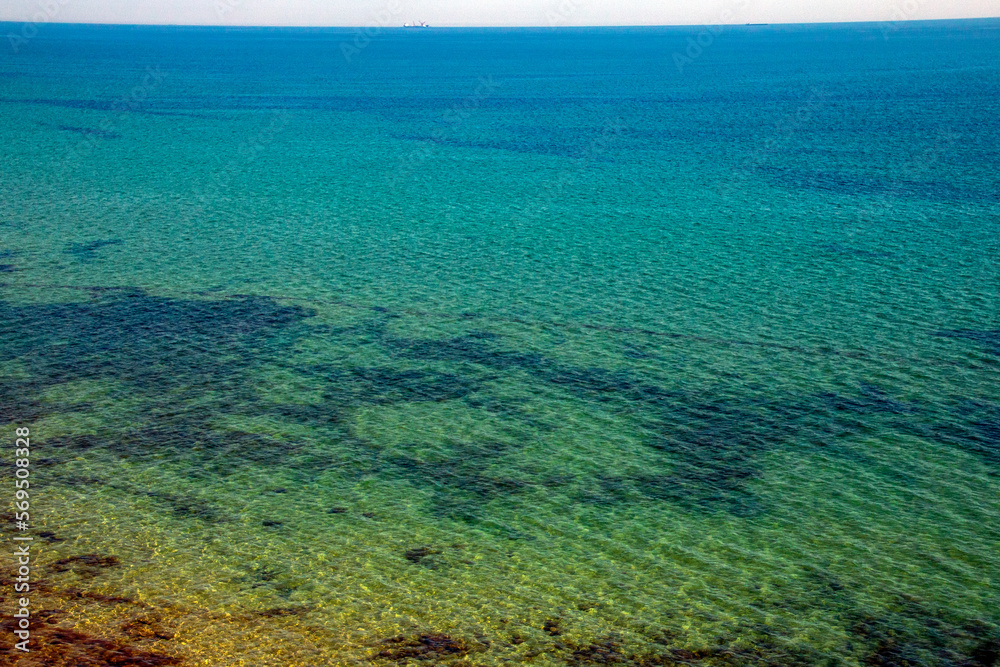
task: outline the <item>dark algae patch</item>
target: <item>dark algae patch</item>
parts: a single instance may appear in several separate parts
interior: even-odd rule
[[[54,667],[154,667],[183,664],[181,660],[166,654],[128,645],[65,628],[36,623],[32,628],[31,640],[32,644],[31,652],[32,664]],[[0,650],[0,666],[24,664],[21,652],[5,645]],[[6,636],[13,636],[15,620],[7,618],[0,623],[0,629]]]
[[[107,240],[98,240],[80,243],[70,243],[66,248],[64,252],[79,261],[85,263],[93,262],[99,258],[98,252],[105,247],[124,244],[121,239],[109,239]]]
[[[443,373],[418,369],[402,370],[380,367],[344,369],[320,366],[315,366],[307,371],[314,377],[324,382],[329,388],[323,395],[324,403],[316,406],[280,406],[283,414],[311,419],[318,419],[330,415],[331,410],[370,405],[426,401],[443,401],[461,398],[476,390],[477,382],[473,379],[450,373]]]
[[[96,570],[117,567],[121,564],[119,559],[114,556],[102,556],[98,554],[86,554],[62,559],[55,561],[51,567],[56,572],[65,572],[69,570],[90,572]]]
[[[428,488],[433,491],[431,509],[437,515],[473,522],[483,520],[483,506],[491,500],[513,496],[529,486],[523,481],[490,475],[484,468],[497,458],[506,448],[492,449],[487,445],[461,443],[455,445],[448,459],[441,461],[427,462],[399,455],[377,460],[376,470],[395,476],[401,476],[420,488]]]
[[[436,661],[465,656],[469,651],[467,644],[462,640],[453,638],[444,634],[428,633],[411,637],[399,636],[384,641],[382,649],[372,658],[376,661],[385,660],[385,661],[404,664],[412,660],[417,661],[427,661],[427,664],[436,664]]]
[[[268,403],[261,400],[247,376],[256,368],[284,357],[295,342],[307,335],[364,336],[365,330],[329,329],[329,334],[310,334],[304,325],[313,311],[258,296],[213,300],[156,298],[137,289],[97,294],[92,302],[24,305],[0,304],[2,348],[0,358],[24,362],[32,379],[28,384],[4,383],[0,391],[10,397],[0,413],[7,420],[27,420],[58,408],[32,398],[48,386],[79,379],[105,378],[139,389],[149,402],[142,419],[125,432],[70,436],[52,444],[76,449],[103,448],[126,458],[168,452],[200,462],[201,474],[226,475],[236,465],[289,465],[320,469],[329,464],[300,447],[261,435],[220,429],[215,418],[221,414],[271,414],[289,423],[306,423],[338,439],[348,453],[364,447],[346,431],[353,410],[363,406],[459,400],[519,425],[520,433],[544,427],[541,422],[521,419],[526,407],[491,399],[489,389],[498,372],[526,372],[532,381],[632,419],[655,457],[642,473],[591,479],[579,498],[602,504],[628,502],[636,495],[701,510],[747,516],[766,510],[751,490],[760,474],[763,456],[776,448],[828,442],[884,417],[908,417],[915,410],[874,385],[860,384],[858,391],[772,399],[722,388],[710,397],[667,388],[630,370],[574,366],[533,352],[504,349],[501,336],[481,331],[439,340],[393,337],[379,321],[366,332],[397,359],[450,364],[453,370],[314,364],[289,369],[317,384],[321,394],[315,403]],[[370,457],[367,472],[385,471],[433,488],[436,513],[478,521],[485,502],[522,493],[532,483],[519,477],[489,474],[488,465],[518,448],[452,442],[440,450],[446,457],[431,464],[402,454]],[[968,423],[969,434],[991,446],[995,421],[988,416]],[[206,402],[199,410],[183,407],[188,398]]]
[[[139,617],[123,623],[119,629],[126,635],[135,639],[151,639],[170,640],[175,637],[175,632],[164,628],[156,619],[145,617]]]
[[[573,650],[566,662],[567,664],[583,666],[590,665],[604,665],[628,663],[629,659],[623,651],[621,642],[613,638],[607,638]]]
[[[754,481],[761,476],[764,457],[775,449],[823,450],[825,454],[841,455],[844,451],[838,444],[842,438],[880,428],[908,428],[926,418],[924,406],[909,405],[877,385],[859,381],[853,390],[819,391],[810,395],[772,397],[740,387],[719,386],[718,390],[695,393],[665,387],[631,370],[574,366],[534,352],[504,349],[500,335],[480,331],[438,340],[400,337],[389,334],[384,322],[376,322],[368,331],[393,356],[411,360],[449,363],[464,373],[431,386],[449,399],[465,394],[465,404],[505,417],[519,418],[525,408],[501,404],[488,396],[494,373],[524,372],[538,385],[561,389],[570,395],[633,421],[636,429],[646,434],[643,442],[658,455],[640,474],[594,478],[577,497],[589,503],[616,504],[640,497],[679,504],[694,510],[749,516],[767,511],[753,491]],[[477,504],[525,489],[524,481],[495,481],[475,469],[488,461],[469,466],[457,452],[454,460],[441,462],[433,482],[424,470],[428,465],[398,456],[380,463],[398,466],[398,473],[441,490],[436,496],[435,507],[449,516],[475,519],[479,514]],[[958,420],[981,439],[991,439],[991,420]],[[388,384],[376,400],[388,400],[403,393]],[[540,423],[521,420],[529,427],[542,428]],[[457,384],[463,391],[448,391]],[[946,422],[956,415],[942,415]]]
[[[987,409],[955,419],[919,420],[918,410],[876,386],[860,382],[856,391],[770,398],[744,389],[720,386],[718,391],[694,393],[668,387],[631,370],[572,365],[531,351],[505,349],[501,336],[483,330],[442,339],[418,339],[391,335],[384,320],[363,328],[307,327],[312,310],[257,296],[210,300],[163,298],[128,289],[95,294],[92,301],[23,306],[0,302],[0,359],[21,361],[31,380],[6,381],[0,387],[4,399],[0,414],[4,421],[29,421],[66,407],[40,401],[37,396],[51,386],[74,380],[104,378],[132,388],[145,400],[143,414],[127,429],[54,438],[52,448],[109,451],[120,457],[169,456],[196,464],[195,475],[224,476],[245,465],[279,465],[319,471],[333,463],[306,445],[219,427],[219,415],[271,415],[288,423],[308,424],[326,437],[335,438],[359,475],[384,472],[432,489],[435,514],[472,521],[482,520],[485,503],[521,494],[537,483],[530,475],[492,474],[491,464],[516,452],[522,442],[548,427],[543,420],[525,418],[530,404],[493,399],[490,386],[504,372],[524,373],[538,386],[560,391],[633,422],[650,454],[640,473],[583,477],[576,499],[593,504],[622,504],[640,498],[679,504],[695,510],[750,516],[767,510],[752,491],[766,455],[777,448],[830,446],[842,435],[858,432],[891,418],[910,431],[921,430],[995,458],[998,427],[995,414]],[[509,443],[444,442],[434,462],[407,455],[405,448],[385,457],[349,434],[352,412],[364,406],[459,400],[513,424]],[[326,363],[291,366],[285,361],[294,343],[309,335],[342,337],[354,342],[367,335],[399,361],[444,364],[436,367],[355,366]],[[255,369],[277,362],[317,386],[319,399],[312,403],[263,402],[250,378]],[[177,515],[215,520],[179,499],[161,498]],[[202,402],[198,409],[184,404],[190,399]]]
[[[212,503],[202,498],[191,498],[177,494],[145,489],[138,492],[165,506],[173,516],[179,519],[197,519],[209,523],[216,523],[227,519],[226,515]],[[124,490],[135,493],[137,491],[125,488]]]
[[[535,353],[525,353],[498,349],[488,342],[498,339],[497,335],[484,332],[476,332],[444,340],[395,338],[387,335],[381,335],[381,343],[398,356],[415,359],[471,363],[499,370],[522,369],[532,369],[546,366],[549,362],[542,355]]]
[[[996,355],[1000,355],[1000,329],[957,329],[953,330],[942,330],[934,333],[935,336],[968,340],[980,344],[990,353]]]
[[[258,347],[270,332],[294,325],[312,314],[300,306],[281,306],[264,297],[210,301],[175,299],[151,296],[137,289],[84,302],[20,305],[0,302],[0,339],[4,344],[0,351],[0,360],[18,360],[27,365],[32,378],[49,385],[80,379],[108,378],[144,389],[163,389],[212,382],[215,389],[230,387],[232,378],[246,369],[261,351]]]
[[[52,410],[52,406],[45,404],[31,396],[42,388],[40,384],[35,382],[2,379],[0,383],[0,424],[22,423],[31,422],[44,416]]]
[[[87,136],[91,136],[103,139],[116,139],[122,137],[119,133],[111,131],[94,128],[64,125],[61,125],[57,128],[62,131],[71,132]]]
[[[956,398],[947,404],[935,407],[932,412],[919,418],[897,423],[897,428],[904,432],[961,449],[976,456],[1000,473],[1000,404],[986,400],[976,400],[964,398]]]
[[[407,560],[415,564],[421,564],[423,560],[430,556],[441,554],[441,549],[437,549],[426,546],[407,550],[404,555]]]
[[[913,599],[903,597],[892,608],[880,614],[855,613],[849,628],[852,635],[864,644],[863,664],[875,667],[992,667],[997,664],[1000,653],[1000,628],[977,619],[963,620],[948,610],[934,608]]]
[[[504,349],[501,336],[481,331],[439,340],[391,336],[382,323],[370,329],[381,344],[394,356],[428,362],[447,362],[482,380],[475,387],[478,391],[465,399],[468,406],[486,409],[495,404],[488,395],[492,372],[525,372],[536,384],[561,390],[574,397],[631,420],[656,456],[641,474],[595,478],[576,497],[589,503],[616,504],[640,497],[676,503],[695,510],[749,516],[766,510],[752,491],[753,483],[761,474],[764,456],[775,449],[793,447],[803,450],[835,443],[839,437],[862,431],[875,420],[912,413],[914,409],[873,384],[859,383],[855,392],[818,392],[812,395],[769,398],[755,392],[722,386],[716,391],[695,393],[669,388],[631,370],[571,365],[534,352]],[[521,491],[525,482],[497,483],[470,472],[460,459],[440,465],[436,483],[448,497],[436,505],[464,504],[466,509],[446,510],[451,516],[476,516],[475,497],[485,500]],[[524,408],[490,412],[516,418]],[[421,468],[423,464],[396,459],[399,466]]]

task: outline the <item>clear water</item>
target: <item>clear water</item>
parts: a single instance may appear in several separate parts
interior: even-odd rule
[[[36,37],[0,55],[0,138],[4,147],[0,220],[0,420],[31,428],[38,590],[35,659],[67,664],[303,665],[380,664],[993,665],[1000,646],[1000,140],[1000,21],[881,25],[729,28],[677,66],[696,29],[382,31],[367,41],[348,30],[262,30],[41,26]]]

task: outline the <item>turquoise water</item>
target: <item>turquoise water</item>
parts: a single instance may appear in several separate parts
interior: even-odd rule
[[[699,29],[379,31],[366,42],[350,30],[262,30],[41,26],[37,36],[0,56],[3,167],[0,221],[0,421],[33,432],[33,515],[40,582],[35,659],[61,664],[320,665],[377,664],[994,665],[1000,648],[1000,233],[1000,21],[880,25],[728,28],[680,68],[675,58]]]

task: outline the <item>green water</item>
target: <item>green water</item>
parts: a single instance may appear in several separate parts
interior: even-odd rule
[[[44,604],[58,610],[49,625],[83,633],[60,645],[42,630],[40,652],[92,655],[99,637],[138,664],[168,656],[191,665],[494,664],[779,665],[992,665],[997,661],[1000,562],[1000,319],[997,153],[997,24],[929,24],[883,38],[877,27],[733,31],[681,74],[669,56],[686,42],[685,30],[546,32],[387,32],[347,63],[337,47],[351,32],[147,30],[52,26],[2,64],[4,139],[0,377],[1,421],[33,432],[33,520]]]

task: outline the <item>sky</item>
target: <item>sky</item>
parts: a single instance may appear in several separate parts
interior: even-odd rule
[[[736,23],[793,23],[858,21],[891,21],[1000,16],[1000,0],[496,0],[0,0],[0,21],[29,22],[298,26],[399,26],[405,22],[425,21],[434,26],[521,26],[710,25]]]

